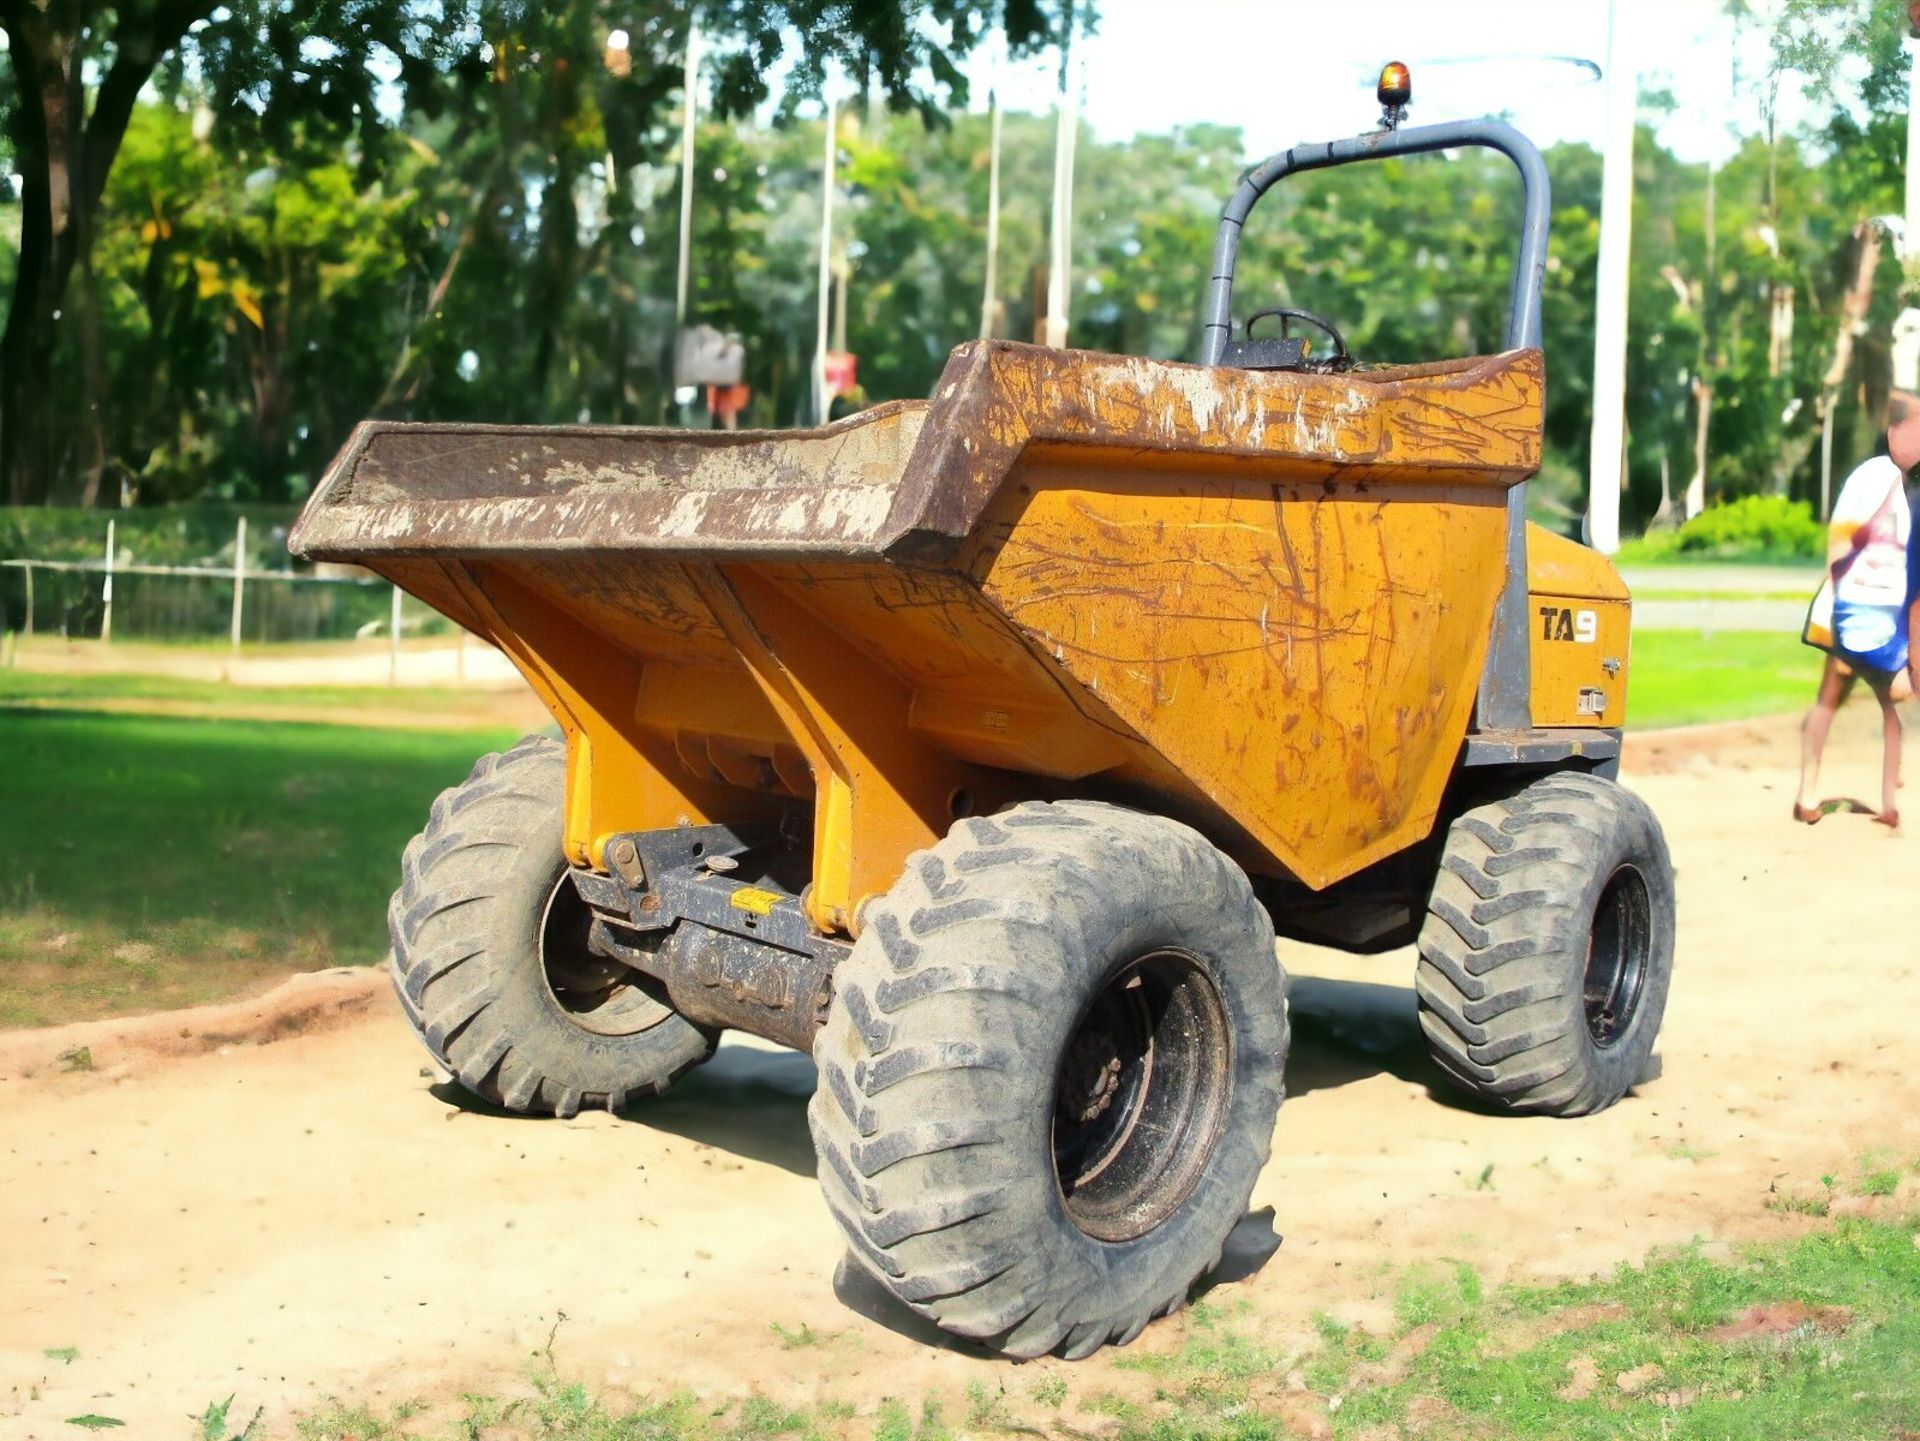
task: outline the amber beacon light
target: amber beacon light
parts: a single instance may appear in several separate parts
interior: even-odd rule
[[[1385,65],[1381,71],[1377,87],[1377,97],[1383,108],[1382,122],[1387,130],[1395,129],[1403,118],[1412,95],[1410,71],[1405,64],[1395,61]]]

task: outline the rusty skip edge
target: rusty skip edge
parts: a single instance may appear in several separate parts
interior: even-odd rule
[[[289,539],[292,553],[313,560],[357,561],[376,556],[635,550],[694,559],[729,554],[793,560],[860,557],[937,564],[951,559],[1024,454],[1116,464],[1133,471],[1229,465],[1238,475],[1256,467],[1282,479],[1363,483],[1372,476],[1503,489],[1525,481],[1539,466],[1541,356],[1538,351],[1341,376],[1258,373],[985,340],[955,350],[930,401],[893,402],[821,428],[787,431],[709,432],[637,427],[360,424],[326,473]],[[1497,424],[1520,443],[1508,465],[1463,458],[1403,470],[1384,452],[1382,410],[1422,393],[1495,387],[1517,372],[1526,380]]]

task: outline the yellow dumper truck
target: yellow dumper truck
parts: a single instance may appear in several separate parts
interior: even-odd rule
[[[633,1106],[703,1061],[731,1027],[811,1053],[820,1077],[809,1114],[824,1193],[854,1255],[895,1295],[945,1328],[1011,1354],[1084,1356],[1177,1307],[1218,1257],[1270,1152],[1289,1038],[1275,930],[1362,951],[1418,944],[1418,1014],[1440,1069],[1493,1107],[1569,1116],[1608,1107],[1648,1072],[1673,954],[1673,875],[1656,818],[1615,780],[1628,675],[1629,598],[1603,558],[1524,522],[1524,488],[1541,459],[1540,291],[1549,201],[1539,154],[1507,126],[1478,122],[1398,129],[1287,151],[1249,172],[1221,220],[1197,365],[984,341],[956,349],[930,399],[881,406],[824,428],[777,433],[374,423],[361,425],[312,498],[293,540],[299,554],[367,565],[511,656],[565,733],[484,758],[408,847],[389,915],[396,989],[424,1045],[465,1087],[506,1109],[556,1115]],[[1260,194],[1287,172],[1466,145],[1493,146],[1519,165],[1527,199],[1504,354],[1395,368],[1356,366],[1330,321],[1289,311],[1254,336],[1230,318],[1239,229]]]

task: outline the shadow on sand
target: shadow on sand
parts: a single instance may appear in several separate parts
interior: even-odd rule
[[[1457,1090],[1429,1058],[1419,1024],[1417,999],[1413,987],[1297,976],[1288,987],[1294,1039],[1287,1069],[1287,1095],[1292,1099],[1358,1082],[1383,1073],[1425,1088],[1432,1100],[1447,1107],[1478,1112],[1489,1109]]]
[[[812,1178],[817,1168],[806,1119],[806,1106],[816,1087],[816,1070],[810,1058],[793,1051],[772,1051],[727,1041],[709,1061],[681,1078],[665,1095],[635,1104],[622,1112],[623,1118],[749,1159],[780,1167],[794,1174]]]
[[[813,1177],[816,1167],[804,1112],[815,1087],[815,1069],[809,1057],[787,1051],[773,1051],[725,1041],[711,1060],[685,1075],[663,1096],[637,1101],[618,1112],[621,1118],[741,1157],[775,1165],[798,1175]],[[550,1123],[550,1118],[512,1113],[477,1096],[454,1081],[442,1080],[428,1087],[429,1093],[448,1107],[489,1118]]]
[[[814,1065],[806,1055],[728,1040],[711,1060],[682,1077],[665,1095],[634,1103],[621,1112],[622,1118],[748,1159],[775,1165],[797,1175],[812,1176],[817,1168],[804,1113],[817,1079]],[[1287,1075],[1288,1096],[1296,1099],[1386,1073],[1426,1088],[1440,1104],[1469,1108],[1475,1104],[1456,1091],[1426,1056],[1412,987],[1303,977],[1291,981],[1290,1000],[1294,1031]],[[525,1119],[478,1098],[453,1081],[441,1081],[428,1089],[441,1103],[475,1114],[504,1119]]]
[[[841,1303],[861,1317],[915,1343],[972,1356],[987,1357],[993,1354],[983,1345],[946,1333],[890,1293],[849,1251],[842,1256],[833,1276],[833,1290]],[[1196,1285],[1189,1299],[1198,1300],[1218,1285],[1241,1282],[1258,1273],[1279,1249],[1283,1240],[1273,1229],[1274,1212],[1270,1206],[1250,1212],[1234,1228],[1225,1244],[1220,1265]]]

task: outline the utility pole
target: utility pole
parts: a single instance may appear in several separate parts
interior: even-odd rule
[[[1908,0],[1910,77],[1903,246],[1903,291],[1913,286],[1913,266],[1920,257],[1920,46],[1913,43],[1920,40],[1920,0]],[[1895,321],[1892,334],[1893,388],[1911,395],[1920,393],[1920,311],[1909,304]]]
[[[1717,329],[1714,306],[1717,295],[1716,196],[1716,165],[1709,159],[1706,172],[1705,219],[1705,276],[1701,291],[1701,314],[1702,334],[1698,366],[1692,387],[1695,406],[1694,467],[1684,496],[1682,521],[1692,519],[1704,510],[1711,414],[1714,392],[1711,376],[1718,363]]]
[[[832,216],[834,179],[836,163],[836,105],[829,95],[825,102],[822,208],[819,256],[817,312],[817,336],[813,367],[813,393],[816,424],[827,424],[830,399],[827,393],[826,368],[832,276]]]
[[[1590,460],[1588,530],[1590,545],[1607,555],[1619,549],[1619,510],[1624,464],[1628,275],[1631,239],[1632,171],[1637,84],[1621,0],[1611,0],[1609,11],[1602,202],[1596,301],[1596,325]]]
[[[1920,39],[1920,0],[1908,0],[1910,80],[1905,185],[1905,247],[1909,253],[1920,254],[1920,194],[1920,127],[1915,120],[1915,112],[1920,99],[1920,45],[1911,43]]]
[[[848,347],[847,327],[848,286],[850,267],[846,243],[843,237],[836,247],[832,269],[834,288],[831,348],[834,352],[845,353]]]
[[[1080,83],[1079,57],[1072,53],[1071,14],[1061,69],[1061,87],[1057,120],[1050,233],[1050,252],[1044,344],[1057,348],[1066,347],[1068,331],[1071,290],[1071,248],[1073,184]]]
[[[681,151],[681,182],[678,267],[676,297],[676,334],[685,327],[689,292],[693,173],[697,100],[699,35],[697,21],[690,19],[683,79],[683,127]]]
[[[990,131],[989,190],[986,229],[985,273],[979,335],[981,339],[990,338],[994,327],[997,284],[997,258],[1000,216],[1000,168],[1002,133],[1002,117],[996,86],[989,91]]]

